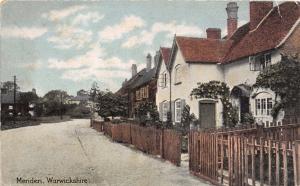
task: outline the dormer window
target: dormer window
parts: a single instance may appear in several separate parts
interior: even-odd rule
[[[271,65],[271,54],[269,53],[265,54],[256,56],[251,56],[249,59],[250,70],[253,71],[259,71],[263,70],[267,67]]]

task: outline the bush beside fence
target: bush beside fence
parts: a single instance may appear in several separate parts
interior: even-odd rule
[[[161,155],[162,158],[167,160],[180,167],[181,157],[181,134],[180,134],[174,130],[167,130],[159,129],[152,127],[143,127],[135,124],[127,123],[113,124],[109,122],[102,122],[91,120],[91,127],[100,132],[104,132],[104,134],[110,137],[114,141],[124,143],[132,144],[138,149],[146,153],[154,155]]]

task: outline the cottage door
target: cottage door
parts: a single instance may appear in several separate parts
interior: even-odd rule
[[[216,117],[215,119],[216,107],[215,102],[204,102],[200,101],[199,104],[199,111],[200,127],[203,128],[212,128],[216,127]]]

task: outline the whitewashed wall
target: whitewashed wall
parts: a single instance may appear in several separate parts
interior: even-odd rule
[[[165,101],[169,101],[170,89],[170,87],[169,74],[164,61],[162,61],[157,82],[157,88],[156,99],[156,103],[159,113],[161,113],[159,106],[161,102]],[[167,85],[166,87],[162,87],[161,85],[162,75],[165,72],[167,72]]]
[[[193,63],[186,63],[179,49],[176,55],[171,74],[172,80],[171,90],[172,94],[171,96],[172,100],[183,99],[189,105],[191,109],[191,113],[194,113],[197,118],[199,118],[199,99],[191,98],[190,94],[193,89],[197,87],[197,83],[200,82],[205,83],[203,82],[208,82],[212,80],[221,81],[224,79],[222,70],[221,66],[215,64],[197,63],[191,64]],[[216,105],[216,120],[217,126],[222,126],[222,104],[219,99]],[[181,84],[174,85],[175,79],[175,68],[179,63],[182,69],[181,72]]]
[[[230,88],[231,89],[235,86],[241,84],[247,84],[252,85],[254,84],[259,73],[259,71],[250,71],[249,60],[249,56],[245,58],[241,59],[229,64],[223,65],[224,73],[224,80],[226,83]],[[271,54],[271,64],[275,64],[281,60],[281,56],[279,52],[274,50]]]
[[[251,86],[256,82],[256,79],[259,74],[259,71],[250,71],[249,60],[248,56],[245,58],[241,59],[229,64],[223,65],[224,79],[226,83],[230,88],[231,89],[235,86],[241,84],[247,84]],[[268,121],[270,122],[273,120],[271,116],[256,116],[255,113],[255,98],[252,98],[253,93],[258,94],[262,92],[266,92],[262,94],[261,93],[262,98],[270,96],[275,100],[275,96],[274,92],[268,89],[258,89],[253,91],[251,96],[250,97],[250,110],[255,118],[256,122],[260,122],[260,121],[264,122]],[[273,64],[278,63],[281,59],[280,51],[276,50],[272,52],[271,53],[271,64]],[[277,119],[280,123],[283,118],[285,112],[281,111],[278,118]]]

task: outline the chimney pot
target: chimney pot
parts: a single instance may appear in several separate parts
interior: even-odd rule
[[[207,30],[206,28],[207,38],[210,39],[221,39],[221,29],[219,28],[208,28]]]
[[[237,14],[238,12],[238,8],[240,7],[238,7],[236,2],[229,2],[227,5],[226,9],[228,17],[227,20],[227,38],[231,37],[232,35],[236,30],[238,25],[237,26],[238,18]]]
[[[147,57],[146,58],[146,70],[147,72],[150,71],[151,67],[151,62],[152,58],[151,54],[148,53]]]
[[[131,71],[132,69],[132,77],[134,77],[137,73],[137,68],[136,64],[132,64]]]
[[[273,7],[273,2],[271,1],[250,1],[250,30],[252,30],[256,28],[257,26],[261,21],[268,13]]]

